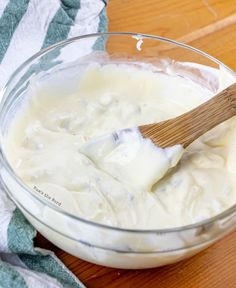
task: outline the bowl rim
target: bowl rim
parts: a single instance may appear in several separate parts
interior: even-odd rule
[[[236,203],[229,208],[218,214],[210,218],[191,224],[171,228],[153,229],[137,229],[117,227],[89,220],[82,217],[76,216],[52,204],[43,198],[40,197],[33,193],[31,188],[17,175],[7,159],[4,149],[2,133],[0,133],[0,162],[7,171],[25,191],[28,194],[35,199],[60,214],[65,215],[65,216],[84,223],[90,225],[100,228],[122,232],[146,234],[155,233],[161,234],[181,232],[197,228],[206,225],[210,225],[217,221],[225,218],[236,212]],[[185,49],[190,50],[207,58],[226,69],[232,76],[236,78],[236,73],[226,65],[217,59],[205,52],[186,44],[164,37],[147,34],[132,32],[104,32],[100,33],[92,33],[74,37],[58,42],[43,49],[36,53],[21,64],[10,77],[1,92],[2,98],[0,101],[0,117],[1,119],[5,101],[7,98],[5,92],[10,84],[21,70],[33,61],[57,47],[64,46],[78,40],[92,37],[117,36],[125,35],[133,37],[134,36],[143,39],[151,39],[169,43]],[[14,199],[14,197],[11,192],[11,197],[18,203],[19,201]],[[8,193],[9,193],[8,189],[3,189]],[[2,176],[0,181],[3,181]]]

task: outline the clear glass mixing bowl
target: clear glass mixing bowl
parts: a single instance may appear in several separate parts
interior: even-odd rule
[[[24,99],[29,82],[37,75],[41,77],[53,76],[56,70],[65,69],[65,64],[73,67],[73,62],[85,56],[89,60],[92,50],[101,55],[105,54],[113,61],[120,59],[126,59],[126,61],[139,61],[151,63],[163,70],[167,70],[171,67],[179,75],[187,77],[204,85],[214,92],[219,84],[219,75],[215,69],[215,77],[211,82],[207,76],[209,69],[221,67],[231,78],[235,77],[234,72],[217,60],[203,52],[186,45],[164,38],[147,35],[143,35],[132,33],[105,33],[81,36],[58,43],[36,54],[23,64],[13,75],[2,92],[3,96],[0,109],[1,153],[1,180],[6,191],[32,225],[45,237],[57,246],[69,253],[91,262],[112,267],[134,269],[156,267],[176,262],[191,256],[204,249],[231,231],[236,227],[236,206],[233,202],[231,208],[212,218],[195,224],[177,228],[157,230],[137,230],[116,228],[92,222],[73,215],[62,210],[38,195],[24,183],[14,172],[6,156],[4,145],[9,126],[16,111]],[[201,65],[194,65],[190,63],[196,63]],[[204,65],[211,67],[205,69]]]

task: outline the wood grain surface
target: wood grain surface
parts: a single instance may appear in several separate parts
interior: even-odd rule
[[[110,0],[108,5],[109,31],[128,31],[158,35],[167,37],[184,42],[211,54],[232,68],[236,70],[236,0]],[[236,232],[234,232],[211,247],[190,259],[181,262],[174,265],[154,269],[140,270],[129,270],[113,269],[91,264],[74,257],[64,252],[47,241],[42,236],[38,235],[36,242],[38,246],[47,248],[53,250],[56,254],[74,274],[80,278],[87,287],[92,288],[113,288],[117,287],[132,288],[132,287],[139,288],[215,288],[232,288],[236,287]]]

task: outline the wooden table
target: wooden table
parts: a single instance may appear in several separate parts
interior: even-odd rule
[[[108,7],[109,31],[128,31],[152,34],[168,37],[191,45],[211,54],[232,68],[236,70],[236,0],[116,0],[110,0]],[[88,263],[72,256],[55,247],[46,240],[39,236],[36,241],[38,246],[52,249],[71,271],[80,278],[87,287],[104,288],[124,287],[161,288],[219,288],[223,287],[232,288],[236,287],[236,231],[205,251],[188,260],[181,262],[177,264],[154,269],[142,270],[126,270],[106,268]]]

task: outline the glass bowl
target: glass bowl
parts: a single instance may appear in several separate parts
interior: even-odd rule
[[[221,81],[220,71],[224,70],[225,79],[236,79],[235,73],[223,64],[207,54],[189,46],[161,37],[131,33],[103,33],[101,34],[94,34],[77,37],[58,43],[36,54],[18,68],[2,91],[3,96],[0,109],[1,149],[1,180],[7,193],[29,221],[42,235],[54,244],[67,252],[80,258],[101,265],[118,268],[138,269],[156,267],[176,262],[196,254],[227,234],[236,227],[236,205],[232,204],[231,208],[214,217],[191,225],[169,229],[139,230],[123,229],[92,222],[64,211],[36,193],[21,180],[14,172],[6,156],[5,141],[13,116],[26,96],[27,88],[31,80],[37,76],[41,79],[45,77],[52,77],[56,72],[73,66],[74,61],[93,58],[95,54],[108,57],[112,62],[121,59],[128,61],[140,61],[150,63],[166,71],[171,68],[174,73],[200,83],[215,92]],[[209,70],[214,74],[213,80],[209,80]]]

